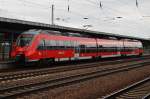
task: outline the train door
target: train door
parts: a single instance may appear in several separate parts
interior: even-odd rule
[[[125,52],[126,54],[126,47],[125,40],[122,40],[123,43],[121,44],[123,44],[121,52],[121,56],[126,56]]]
[[[99,48],[98,41],[99,40],[95,39],[96,45],[96,57],[99,57]]]
[[[43,53],[42,51],[43,58],[44,60],[47,56],[47,51],[46,44],[45,40],[42,40],[43,44]]]
[[[38,50],[39,50],[41,54],[41,58],[44,59],[46,56],[46,51],[45,40],[43,40],[45,39],[41,40],[39,46]]]
[[[76,42],[75,43],[75,59],[78,59],[79,58],[80,50],[79,44]]]

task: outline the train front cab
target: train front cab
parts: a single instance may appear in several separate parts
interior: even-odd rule
[[[29,60],[27,58],[29,51],[30,53],[29,48],[33,45],[31,45],[34,35],[32,34],[22,34],[20,35],[19,35],[16,41],[16,42],[13,43],[12,51],[11,52],[11,56],[15,62],[24,62]]]

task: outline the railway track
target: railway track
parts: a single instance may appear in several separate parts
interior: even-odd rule
[[[125,88],[111,94],[102,98],[107,99],[150,99],[150,77],[147,78],[141,81],[135,83],[129,86],[128,86]]]
[[[47,74],[44,74],[47,76],[40,75],[39,77],[39,75],[35,77],[30,77],[26,78],[26,79],[28,82],[29,83],[24,82],[20,83],[17,83],[13,85],[7,86],[8,83],[12,83],[12,78],[8,80],[6,84],[1,78],[2,83],[1,81],[0,85],[1,89],[0,90],[0,98],[10,98],[18,96],[24,94],[37,91],[40,91],[47,88],[56,88],[58,87],[67,85],[92,79],[103,76],[108,75],[115,73],[126,71],[133,69],[138,68],[145,66],[150,65],[150,61],[147,59],[145,59],[145,61],[137,63],[125,65],[123,66],[117,66],[119,67],[112,66],[108,68],[103,68],[96,69],[96,68],[92,70],[83,71],[79,73],[78,72],[72,73],[69,71],[70,73],[66,74],[68,75],[63,74],[67,72],[60,73],[53,75],[51,73],[51,76]],[[25,79],[21,79],[21,81],[25,80]]]
[[[120,64],[129,62],[138,61],[145,60],[150,58],[150,56],[145,56],[145,57],[130,59],[126,59],[109,61],[89,63],[83,64],[71,65],[67,66],[55,67],[49,68],[45,68],[30,70],[17,71],[13,72],[6,72],[6,73],[4,72],[0,73],[0,83],[6,81],[13,80],[22,79],[24,78],[36,76],[49,74],[52,73],[68,71],[80,69],[89,68],[98,67],[98,65],[101,66],[112,65],[116,64]]]

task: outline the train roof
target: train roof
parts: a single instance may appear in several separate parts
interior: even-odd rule
[[[37,29],[32,29],[25,31],[21,34],[31,34],[36,35],[41,33],[53,35],[67,36],[72,37],[81,37],[90,38],[94,38],[89,36],[90,35],[84,35],[79,33],[67,32],[63,32],[51,30],[47,30]],[[131,42],[129,41],[134,42],[139,42],[139,40],[125,39],[122,40],[126,41]],[[113,40],[118,40],[116,38],[112,37],[106,39]],[[97,37],[97,38],[102,39],[102,38]]]
[[[42,31],[40,30],[30,29],[32,30],[25,31],[21,34],[31,34],[35,35],[40,33]]]
[[[31,34],[36,35],[42,33],[54,35],[62,35],[60,31],[47,30],[37,29],[31,29],[26,31],[25,31],[21,34]]]
[[[41,33],[45,34],[56,35],[63,36],[76,37],[80,37],[91,38],[95,38],[93,37],[92,37],[89,35],[79,33],[69,32],[64,32],[52,30],[48,30],[36,29],[32,29],[25,31],[21,34],[31,34],[36,35]]]

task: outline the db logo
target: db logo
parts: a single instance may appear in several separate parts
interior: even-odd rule
[[[58,54],[64,54],[64,52],[58,52]]]

